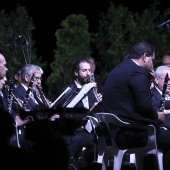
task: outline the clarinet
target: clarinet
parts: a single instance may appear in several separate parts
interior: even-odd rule
[[[12,97],[12,100],[13,100],[18,104],[21,109],[23,105],[21,100],[18,99],[13,93],[10,89],[11,88],[7,85],[5,85],[5,89],[7,89],[9,94],[7,95],[10,96],[8,100],[11,99]],[[12,103],[8,104],[11,105],[11,104]],[[8,108],[10,108],[9,105]],[[8,101],[8,103],[9,103],[9,102]],[[11,100],[10,100],[10,101],[11,101]]]
[[[95,97],[98,103],[99,101],[100,103],[100,100],[98,96],[97,89],[97,84],[94,80],[91,74],[90,79],[91,84],[92,83],[96,83],[96,87],[93,87],[92,89]]]
[[[36,85],[37,88],[40,93],[40,96],[44,104],[47,108],[50,108],[50,104],[47,100],[47,99],[44,94],[42,90],[41,89],[40,85]]]
[[[8,100],[8,105],[7,109],[10,114],[11,112],[11,111],[13,99],[12,90],[13,92],[13,81],[11,77],[9,81],[10,83],[10,84],[8,88],[8,95],[7,102]]]
[[[28,103],[29,97],[30,99],[30,92],[32,92],[32,88],[35,76],[34,78],[34,73],[29,84],[29,86],[26,92],[23,103],[22,109],[27,110],[27,108],[26,108]]]
[[[165,93],[167,88],[167,84],[169,80],[168,72],[165,77],[163,88],[161,100],[159,108],[159,111],[163,112],[165,109]]]

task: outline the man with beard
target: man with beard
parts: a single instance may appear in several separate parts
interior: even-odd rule
[[[64,138],[67,144],[70,155],[73,158],[78,162],[83,148],[89,149],[93,149],[94,143],[93,138],[94,140],[94,134],[85,129],[86,124],[87,126],[87,121],[86,117],[90,114],[91,115],[92,108],[93,110],[98,102],[99,103],[102,99],[102,95],[97,93],[97,95],[95,95],[94,90],[96,89],[92,88],[87,93],[74,107],[75,109],[78,108],[83,108],[87,109],[87,111],[82,113],[62,113],[58,115],[57,114],[51,117],[51,120],[55,119],[59,119],[64,121],[66,126],[65,129],[65,133]],[[90,82],[91,68],[90,63],[84,58],[77,58],[74,62],[72,66],[72,70],[73,78],[74,80],[72,84],[61,89],[61,93],[70,86],[71,91],[66,96],[60,105],[65,107],[68,105],[65,103],[70,103],[79,92],[83,86]]]

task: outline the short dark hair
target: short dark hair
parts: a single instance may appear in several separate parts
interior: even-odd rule
[[[79,64],[82,63],[87,63],[91,64],[89,62],[86,58],[80,57],[78,58],[77,58],[73,61],[72,68],[72,74],[73,78],[75,78],[75,74],[74,73],[79,71],[80,69]]]
[[[153,54],[155,51],[156,50],[154,46],[151,44],[147,42],[140,42],[136,44],[131,48],[130,54],[129,52],[128,57],[128,58],[133,59],[138,59],[145,53],[149,54],[148,55],[148,57],[152,55],[153,55]]]

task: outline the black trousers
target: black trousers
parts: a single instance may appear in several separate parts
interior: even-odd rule
[[[90,149],[94,147],[94,141],[93,143],[94,138],[94,134],[90,133],[89,133],[84,129],[77,131],[75,134],[71,135],[65,135],[64,138],[66,142],[67,147],[71,157],[73,157],[77,160],[80,155],[84,146],[85,148],[89,149],[88,148]]]
[[[170,130],[166,130],[162,128],[161,128],[160,132],[157,136],[157,143],[158,149],[160,149],[164,151],[163,158],[163,169],[165,170],[169,170],[170,168]]]

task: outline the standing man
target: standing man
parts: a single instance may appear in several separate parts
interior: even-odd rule
[[[102,108],[104,112],[108,112],[116,114],[121,119],[125,121],[133,122],[137,122],[145,125],[150,124],[156,125],[157,133],[157,144],[158,148],[164,150],[163,162],[164,170],[168,170],[170,166],[170,131],[159,128],[159,121],[163,122],[165,118],[164,112],[160,112],[153,107],[152,102],[150,88],[150,71],[153,67],[153,61],[155,58],[155,48],[150,44],[146,42],[139,42],[132,47],[130,52],[126,60],[124,60],[113,69],[108,76],[104,88],[103,93]],[[127,141],[121,141],[118,135],[123,135],[119,129],[111,128],[114,132],[118,143],[128,148],[128,143],[136,145],[140,142],[145,141],[144,140],[145,132],[141,132],[141,136],[138,137],[138,142],[134,142],[135,139],[128,136]],[[131,132],[130,134],[135,132]]]

